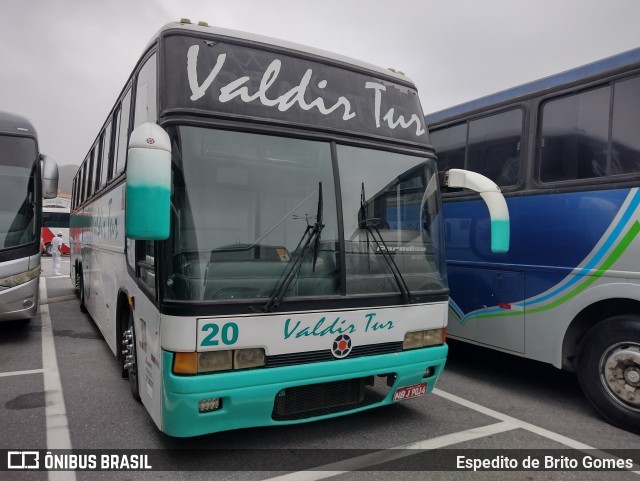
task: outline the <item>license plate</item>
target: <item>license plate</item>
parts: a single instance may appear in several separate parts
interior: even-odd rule
[[[418,384],[399,388],[395,391],[393,398],[393,402],[399,401],[412,398],[421,396],[426,394],[427,388],[427,382]]]

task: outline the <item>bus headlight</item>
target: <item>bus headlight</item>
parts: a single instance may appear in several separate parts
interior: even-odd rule
[[[174,354],[173,373],[182,375],[211,373],[214,372],[236,370],[260,367],[265,366],[265,352],[263,348],[251,348],[247,349],[217,351],[197,352],[178,352]]]
[[[198,371],[199,373],[231,370],[233,366],[232,364],[233,358],[233,351],[210,351],[198,353]]]
[[[412,349],[423,347],[423,331],[418,331],[414,332],[410,332],[406,333],[403,343],[403,350]]]
[[[243,349],[234,351],[234,356],[233,365],[234,369],[243,369],[264,366],[265,362],[265,351],[261,348],[254,348],[252,349]]]
[[[9,288],[14,287],[18,285],[23,284],[33,279],[37,278],[41,270],[40,266],[22,273],[2,278],[0,278],[0,287],[4,287]]]
[[[403,349],[405,350],[431,346],[444,344],[446,339],[446,328],[439,328],[435,329],[421,331],[417,331],[406,333],[403,343]]]
[[[440,345],[445,343],[446,337],[446,328],[441,328],[437,329],[428,330],[424,331],[424,335],[423,344],[424,347],[435,345]]]

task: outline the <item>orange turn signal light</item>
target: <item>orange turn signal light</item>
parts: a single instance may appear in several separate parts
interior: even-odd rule
[[[198,352],[176,352],[174,358],[173,372],[176,374],[198,374]]]

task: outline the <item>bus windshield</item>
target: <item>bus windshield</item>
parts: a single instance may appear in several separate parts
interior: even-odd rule
[[[274,295],[291,262],[303,262],[288,289],[287,297],[311,297],[347,294],[395,294],[403,292],[391,266],[396,265],[400,278],[413,293],[445,289],[441,241],[438,236],[441,219],[435,162],[428,158],[339,145],[336,150],[341,189],[340,196],[336,195],[331,143],[186,126],[169,127],[173,157],[172,230],[167,246],[165,298],[172,300],[215,301],[267,299]],[[301,243],[309,226],[313,226],[319,215],[324,226],[314,238],[314,244],[300,260]],[[343,205],[338,209],[336,197],[342,198]],[[339,210],[344,218],[339,223]]]
[[[9,248],[32,243],[36,241],[36,161],[37,156],[35,140],[31,138],[5,135],[0,135],[0,248]]]

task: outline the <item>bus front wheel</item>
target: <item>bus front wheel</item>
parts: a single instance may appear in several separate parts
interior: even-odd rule
[[[123,372],[126,372],[129,382],[131,392],[133,396],[137,401],[141,401],[139,393],[137,362],[136,340],[133,313],[129,310],[128,323],[128,328],[122,333],[123,357]]]
[[[577,362],[577,371],[580,384],[587,397],[598,412],[612,424],[635,433],[640,433],[640,316],[623,315],[611,318],[593,327],[586,335],[579,348]]]

